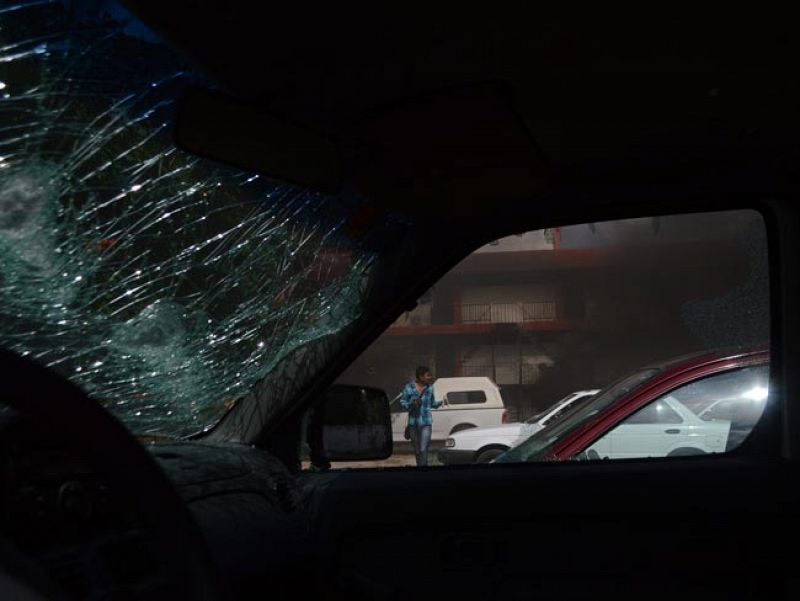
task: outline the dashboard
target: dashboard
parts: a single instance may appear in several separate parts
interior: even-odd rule
[[[0,557],[16,579],[52,598],[179,598],[180,591],[170,589],[169,562],[158,544],[157,517],[140,504],[122,465],[114,465],[102,450],[59,433],[54,426],[42,424],[5,407],[0,412]],[[146,444],[147,450],[170,479],[199,526],[222,577],[237,598],[269,593],[288,587],[307,565],[305,539],[307,528],[301,499],[293,478],[280,461],[260,450],[242,445],[211,445],[191,442]]]
[[[311,558],[307,542],[309,531],[305,504],[294,478],[280,461],[264,451],[246,445],[183,442],[179,443],[156,443],[148,446],[153,456],[175,485],[201,529],[223,578],[232,587],[235,598],[246,598],[256,595],[273,595],[283,590],[296,592],[298,579],[308,578]]]
[[[45,594],[58,598],[100,597],[125,594],[144,596],[169,593],[169,578],[155,548],[157,543],[151,518],[141,509],[125,482],[125,471],[115,471],[108,466],[101,449],[93,448],[79,440],[68,440],[54,428],[20,416],[13,416],[7,408],[0,423],[0,537],[3,545],[3,561],[11,564],[16,577]]]

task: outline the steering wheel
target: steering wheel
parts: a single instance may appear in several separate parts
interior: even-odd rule
[[[136,592],[134,596],[148,598],[185,598],[214,600],[223,598],[213,562],[201,533],[174,487],[141,443],[115,418],[76,386],[48,369],[6,350],[0,349],[0,417],[13,413],[15,417],[0,431],[0,460],[9,459],[2,454],[10,446],[58,448],[43,464],[58,463],[59,455],[76,448],[91,465],[91,469],[107,478],[115,499],[121,499],[133,516],[124,533],[103,532],[102,545],[110,539],[121,548],[123,537],[134,531],[142,537],[142,554],[153,567],[152,588]],[[67,592],[46,577],[38,582],[31,582],[31,573],[48,574],[42,566],[37,566],[37,555],[25,552],[31,541],[25,540],[28,530],[23,528],[16,538],[8,533],[28,502],[12,504],[10,500],[22,492],[10,490],[21,478],[17,475],[0,482],[0,508],[12,506],[10,519],[3,519],[0,532],[0,586],[7,591],[28,587],[47,597]],[[79,521],[66,525],[80,536],[89,536],[98,527]],[[97,553],[101,543],[93,541],[85,545],[86,553]],[[124,570],[127,551],[117,551]],[[31,544],[38,549],[46,547],[39,538]],[[54,516],[67,516],[60,505]],[[1,479],[14,470],[0,470]],[[27,461],[21,451],[22,472]],[[89,581],[95,583],[104,579],[91,577]],[[97,590],[89,590],[87,597],[96,594]],[[113,516],[117,508],[111,508],[108,513]],[[97,561],[91,560],[84,565],[95,565]],[[15,444],[3,444],[11,439]]]

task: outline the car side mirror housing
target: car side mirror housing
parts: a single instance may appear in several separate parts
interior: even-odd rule
[[[386,393],[379,389],[361,386],[343,385],[334,385],[327,391],[321,407],[322,431],[322,442],[325,458],[329,461],[378,460],[388,458],[392,453],[393,445],[390,406]]]

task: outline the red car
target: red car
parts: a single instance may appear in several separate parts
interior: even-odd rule
[[[495,460],[499,462],[561,461],[571,459],[614,459],[704,454],[729,451],[740,445],[758,421],[768,400],[769,352],[763,349],[708,352],[680,358],[638,370],[608,387],[589,403],[564,416],[556,423],[537,433]]]

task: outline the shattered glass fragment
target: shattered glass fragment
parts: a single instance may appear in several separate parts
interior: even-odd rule
[[[306,367],[321,365],[339,347],[330,340],[359,318],[377,257],[358,240],[374,234],[375,216],[363,210],[354,225],[344,200],[326,197],[187,155],[173,145],[170,130],[174,103],[183,86],[205,82],[123,8],[114,2],[0,1],[0,345],[48,365],[85,389],[138,433],[181,436],[204,430],[275,375],[296,371],[283,363],[305,345],[314,346],[314,353],[302,354]],[[269,407],[259,406],[258,412],[275,412],[302,383],[298,380],[281,395],[269,394]],[[314,377],[307,369],[297,377]]]

